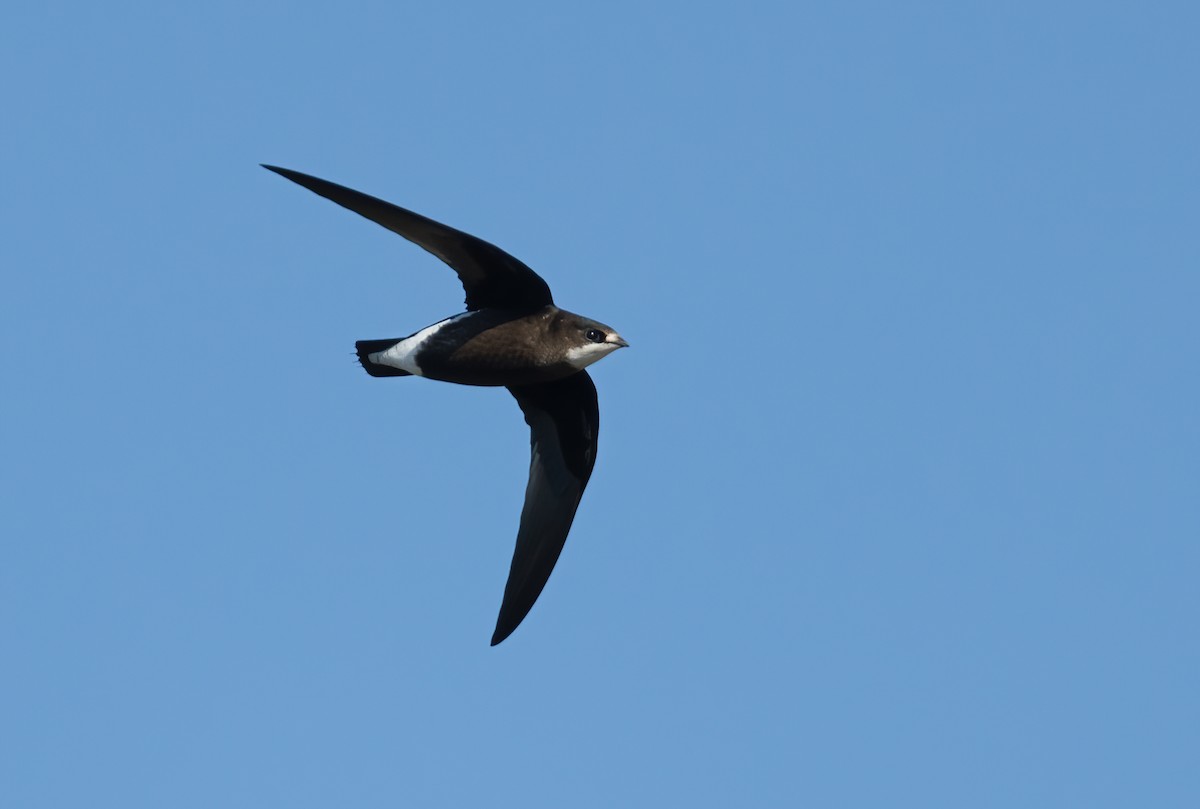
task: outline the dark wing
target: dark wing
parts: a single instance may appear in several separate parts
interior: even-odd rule
[[[542,591],[561,553],[584,489],[590,477],[596,458],[599,417],[596,390],[588,374],[582,371],[565,379],[541,384],[508,388],[519,404],[531,429],[531,457],[530,472],[515,550],[500,612],[491,644],[496,645],[509,636],[526,616]]]
[[[552,304],[552,297],[546,282],[525,264],[488,242],[382,200],[300,172],[263,164],[268,169],[398,234],[433,254],[455,270],[466,292],[466,305],[469,312],[486,308],[529,310]]]

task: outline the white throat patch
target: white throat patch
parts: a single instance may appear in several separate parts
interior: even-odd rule
[[[585,345],[569,348],[566,353],[566,362],[579,371],[605,357],[619,346],[611,343],[589,343]]]

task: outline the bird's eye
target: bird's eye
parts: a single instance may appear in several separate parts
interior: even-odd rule
[[[604,342],[605,338],[605,334],[601,331],[596,329],[589,329],[585,334],[586,339],[592,342],[599,343]]]

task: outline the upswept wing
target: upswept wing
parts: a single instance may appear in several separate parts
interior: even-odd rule
[[[340,185],[289,169],[263,164],[268,169],[398,234],[433,254],[455,270],[466,292],[466,308],[471,311],[487,308],[531,311],[553,303],[551,293],[545,281],[524,263],[488,242],[398,206]]]

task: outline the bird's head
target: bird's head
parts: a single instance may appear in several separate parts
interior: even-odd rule
[[[560,316],[555,324],[555,330],[565,345],[565,358],[567,363],[580,370],[594,363],[618,349],[629,345],[613,328],[597,321],[559,309]]]

